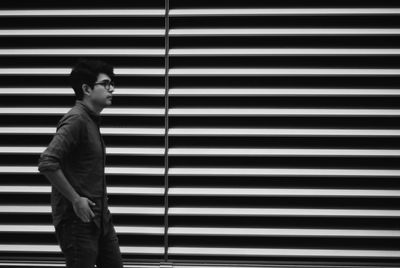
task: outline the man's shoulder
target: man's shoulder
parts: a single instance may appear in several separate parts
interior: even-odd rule
[[[58,126],[62,125],[64,123],[69,123],[80,124],[84,122],[83,114],[81,110],[75,105],[65,114],[62,116],[58,123]]]

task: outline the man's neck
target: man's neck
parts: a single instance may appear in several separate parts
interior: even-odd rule
[[[100,115],[100,114],[103,109],[103,107],[100,107],[95,105],[86,99],[83,99],[83,101],[95,114]]]

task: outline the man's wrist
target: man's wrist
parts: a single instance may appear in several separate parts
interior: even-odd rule
[[[72,205],[75,205],[77,201],[79,201],[81,197],[79,195],[72,200]]]

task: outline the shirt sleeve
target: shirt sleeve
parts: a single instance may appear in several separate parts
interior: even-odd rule
[[[64,119],[59,122],[56,133],[53,137],[47,148],[41,154],[38,160],[38,168],[39,172],[50,171],[54,171],[61,168],[61,163],[77,145],[82,131],[82,122],[79,115],[74,115],[68,116]]]

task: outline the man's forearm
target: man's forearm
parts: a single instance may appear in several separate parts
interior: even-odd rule
[[[56,187],[58,191],[72,203],[80,197],[80,196],[71,185],[65,176],[61,169],[58,169],[54,171],[49,171],[43,172],[43,173],[48,180],[49,180],[52,185]]]

